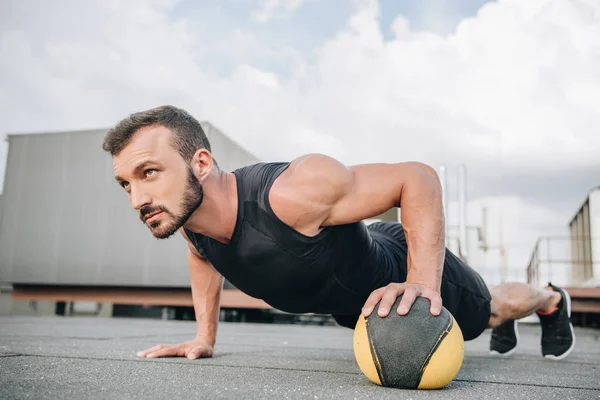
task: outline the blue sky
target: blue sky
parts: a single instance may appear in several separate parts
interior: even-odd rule
[[[258,22],[252,16],[261,2],[256,0],[194,1],[179,1],[170,13],[172,17],[190,21],[189,27],[198,37],[227,38],[235,31],[251,33],[262,44],[272,48],[290,47],[299,52],[308,60],[314,57],[314,53],[324,41],[334,37],[346,24],[349,17],[356,11],[357,2],[350,0],[332,0],[327,4],[320,0],[304,0],[294,11],[278,10],[273,18],[265,22]],[[489,1],[481,0],[459,0],[455,1],[443,0],[380,0],[380,19],[382,35],[387,39],[391,39],[393,35],[390,26],[399,15],[408,19],[413,30],[434,32],[444,35],[451,34],[459,22],[465,18],[474,16],[481,6]],[[215,50],[211,54],[217,61],[219,74],[228,74],[236,65],[235,54]],[[287,69],[284,60],[248,56],[254,65],[286,75]]]

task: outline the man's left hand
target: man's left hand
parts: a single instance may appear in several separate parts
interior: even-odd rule
[[[381,301],[378,310],[378,316],[383,317],[388,315],[391,308],[399,296],[404,295],[398,307],[397,311],[399,315],[406,315],[409,311],[417,297],[423,297],[429,299],[431,304],[430,313],[436,317],[440,314],[442,306],[442,300],[439,292],[424,285],[405,282],[406,283],[391,283],[386,286],[373,291],[365,303],[362,312],[365,317],[369,316],[379,301]]]

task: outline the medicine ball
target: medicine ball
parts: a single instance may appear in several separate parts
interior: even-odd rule
[[[433,316],[430,312],[430,300],[418,296],[409,313],[403,316],[398,315],[397,311],[402,295],[396,301],[389,314],[383,318],[377,315],[379,302],[367,319],[361,314],[354,330],[354,354],[360,369],[367,378],[374,383],[382,386],[407,389],[438,389],[450,383],[458,374],[464,358],[464,340],[460,328],[451,313],[443,307],[439,316]]]

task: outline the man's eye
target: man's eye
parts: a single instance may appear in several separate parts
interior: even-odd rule
[[[147,176],[151,176],[155,175],[157,171],[153,169],[149,169],[145,171],[145,175]]]
[[[128,189],[127,188],[129,185],[129,183],[125,181],[123,181],[122,180],[121,185],[124,189]]]

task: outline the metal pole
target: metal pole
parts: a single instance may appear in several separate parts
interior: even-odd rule
[[[507,253],[506,248],[504,243],[503,234],[502,212],[500,210],[499,227],[499,243],[501,252],[502,260],[502,283],[507,282],[508,278],[508,266]]]
[[[466,222],[466,201],[467,196],[466,189],[466,168],[464,164],[459,165],[458,184],[459,210],[459,232],[461,253],[463,257],[465,262],[468,262],[467,223]]]
[[[482,224],[481,228],[480,237],[481,246],[485,252],[488,250],[487,233],[487,207],[483,207],[482,212]]]

